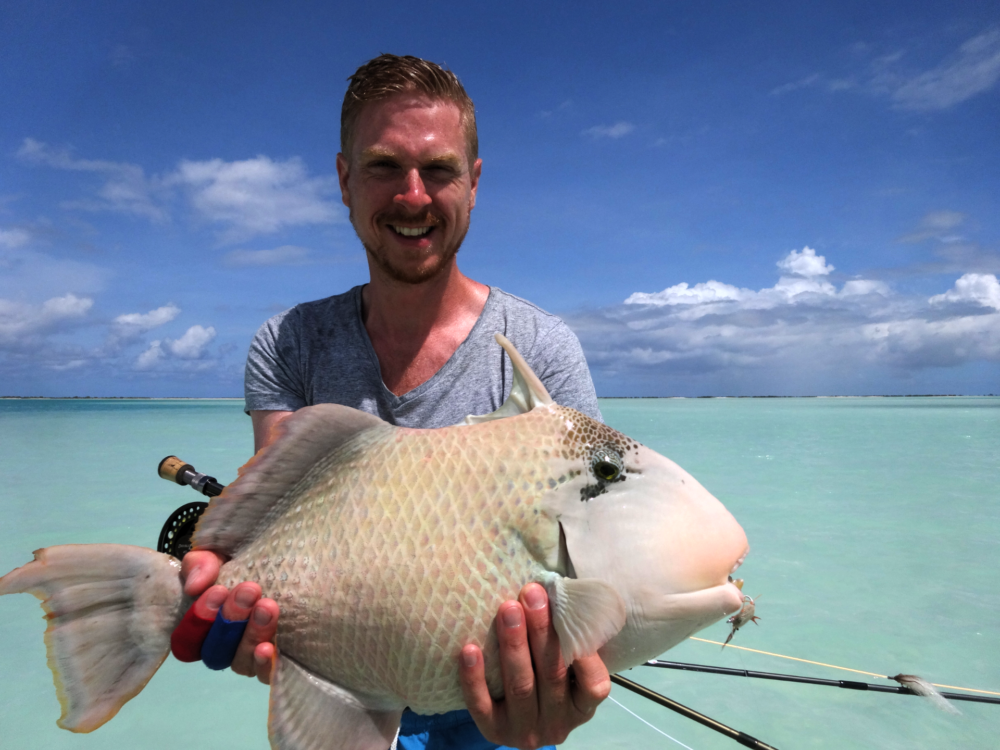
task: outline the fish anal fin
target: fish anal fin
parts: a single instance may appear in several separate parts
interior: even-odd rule
[[[573,579],[550,573],[541,580],[547,591],[551,608],[553,624],[558,636],[565,663],[569,665],[577,658],[595,653],[624,627],[626,620],[626,609],[624,601],[613,587],[598,579]]]
[[[281,514],[285,508],[281,501],[317,462],[358,442],[366,431],[382,434],[375,428],[394,429],[377,417],[343,405],[323,404],[301,409],[279,423],[274,429],[277,439],[261,451],[241,468],[239,478],[226,487],[220,495],[212,499],[200,520],[192,539],[193,548],[212,550],[232,557],[267,520]]]
[[[312,672],[288,656],[279,653],[271,686],[268,728],[271,746],[276,750],[386,750],[392,744],[398,728],[403,708],[369,707],[368,701]]]
[[[504,349],[511,361],[514,374],[512,386],[509,395],[499,409],[487,415],[470,415],[465,418],[464,424],[476,424],[526,413],[539,406],[554,404],[553,400],[540,380],[510,341],[500,333],[495,333],[495,340]]]

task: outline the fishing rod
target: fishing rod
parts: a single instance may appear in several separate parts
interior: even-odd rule
[[[639,684],[625,678],[618,674],[611,674],[610,678],[612,682],[698,723],[724,735],[744,746],[758,750],[778,750],[772,746],[759,740],[744,732],[732,728]]]
[[[920,695],[906,686],[893,686],[847,680],[834,680],[775,673],[665,661],[655,659],[646,662],[643,666],[744,677],[837,687],[855,690],[912,695]],[[941,696],[950,700],[957,700],[996,704],[1000,705],[1000,698],[949,692],[938,692]]]

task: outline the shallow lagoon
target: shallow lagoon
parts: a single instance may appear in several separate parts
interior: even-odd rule
[[[995,581],[1000,535],[1000,398],[852,398],[824,399],[602,400],[607,422],[680,463],[725,503],[745,527],[753,549],[741,571],[748,594],[759,596],[760,627],[744,627],[733,644],[882,674],[915,673],[937,683],[1000,691],[1000,588]],[[156,478],[156,464],[171,452],[227,483],[251,451],[250,426],[239,401],[0,400],[0,573],[24,563],[37,547],[74,542],[116,542],[154,546],[162,522],[174,508],[197,497]],[[5,637],[0,664],[7,679],[0,686],[0,745],[21,750],[80,748],[266,747],[267,690],[256,682],[167,660],[150,685],[111,722],[92,735],[73,735],[54,726],[59,710],[43,650],[41,610],[32,596],[0,598],[0,619]],[[961,717],[946,716],[918,698],[637,667],[626,676],[779,748],[912,747],[985,748],[995,746],[1000,724],[1000,706],[960,702]],[[688,640],[664,657],[673,660],[838,679],[870,679],[860,675]],[[594,720],[571,737],[567,749],[679,747],[608,701]],[[736,743],[616,687],[612,697],[694,750],[739,747]],[[721,642],[729,629],[721,622],[700,635]]]

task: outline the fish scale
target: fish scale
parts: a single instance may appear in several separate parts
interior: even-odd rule
[[[488,431],[457,427],[430,432],[402,429],[366,453],[365,460],[330,466],[308,486],[301,482],[287,512],[224,566],[220,581],[229,586],[252,579],[280,605],[282,626],[277,643],[282,652],[346,688],[376,695],[388,689],[416,710],[445,710],[464,706],[455,668],[460,649],[469,642],[483,647],[491,667],[488,679],[492,693],[502,695],[492,620],[501,602],[516,597],[524,581],[534,578],[541,568],[519,539],[539,537],[541,523],[554,528],[554,521],[535,512],[543,491],[558,482],[546,465],[547,458],[562,448],[555,420],[541,415],[517,426],[517,434],[503,435],[503,422]],[[313,532],[316,527],[332,530],[323,540]],[[368,474],[375,482],[350,481]],[[304,549],[309,563],[295,554]]]

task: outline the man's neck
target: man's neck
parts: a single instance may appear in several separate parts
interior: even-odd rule
[[[484,307],[489,293],[489,288],[463,275],[453,261],[434,277],[418,284],[405,283],[385,276],[379,269],[372,267],[371,282],[362,289],[363,322],[379,361],[383,382],[390,391],[400,396],[429,380],[451,357],[471,331]]]

